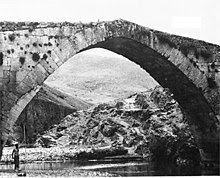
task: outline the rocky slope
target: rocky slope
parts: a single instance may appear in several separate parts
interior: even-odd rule
[[[64,117],[73,112],[78,110],[87,109],[91,106],[91,104],[58,91],[44,84],[39,92],[34,98],[26,107],[25,109],[19,117],[14,127],[14,130],[9,141],[10,144],[11,139],[19,141],[19,143],[26,141],[26,143],[33,143],[36,139],[38,134],[42,134],[44,131],[49,129],[51,125],[58,124]],[[25,132],[25,137],[23,136]]]
[[[97,155],[94,150],[105,148],[110,151],[101,152],[102,157],[106,155],[113,150],[117,148],[119,149],[118,153],[122,154],[137,155],[156,160],[168,160],[180,164],[198,164],[199,160],[199,152],[189,128],[186,118],[177,102],[172,99],[172,94],[167,90],[157,86],[155,89],[150,91],[132,95],[128,98],[106,104],[102,104],[84,111],[77,111],[69,115],[62,120],[60,124],[54,126],[37,139],[36,145],[44,147],[63,146],[75,146],[92,148],[92,151],[83,151],[77,155],[81,158],[90,158],[91,155]]]

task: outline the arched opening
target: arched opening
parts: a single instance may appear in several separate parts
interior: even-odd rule
[[[118,37],[119,38],[112,38],[107,40],[88,47],[88,48],[82,50],[82,51],[93,48],[100,47],[107,49],[116,53],[122,55],[139,65],[151,75],[161,86],[165,88],[169,88],[174,95],[174,99],[178,101],[184,111],[188,114],[190,126],[197,140],[198,145],[209,152],[215,152],[218,156],[219,150],[218,131],[217,125],[218,121],[214,114],[212,109],[203,95],[200,89],[196,87],[194,83],[175,66],[174,64],[167,60],[167,58],[161,55],[157,52],[147,46],[140,43],[131,39]]]
[[[209,105],[199,88],[196,87],[190,79],[179,70],[174,64],[167,60],[167,58],[163,56],[151,48],[143,44],[131,39],[127,38],[121,38],[114,38],[106,39],[105,41],[97,43],[81,50],[84,51],[93,48],[103,48],[111,51],[121,55],[127,58],[131,61],[139,65],[145,70],[162,86],[169,89],[174,94],[174,98],[178,101],[184,111],[188,114],[189,118],[190,126],[194,133],[201,148],[208,150],[213,150],[213,146],[218,142],[216,131],[216,121],[212,114],[213,114],[212,108]]]
[[[69,114],[73,113],[76,110],[85,110],[94,105],[95,106],[102,103],[108,103],[118,99],[125,98],[137,93],[143,92],[155,88],[156,85],[159,85],[148,73],[135,63],[122,56],[108,50],[101,48],[96,48],[84,51],[75,55],[61,66],[45,80],[43,87],[25,108],[17,120],[14,127],[13,138],[21,143],[24,142],[24,132],[25,134],[26,143],[32,144],[36,141],[37,137],[50,128],[55,124],[59,124],[59,122]]]
[[[138,65],[124,57],[108,50],[101,48],[92,48],[94,49],[87,50],[77,54],[70,59],[52,74],[45,82],[45,83],[54,88],[58,88],[64,92],[69,94],[72,96],[77,97],[87,102],[94,104],[98,104],[108,102],[120,98],[128,97],[136,92],[140,92],[148,90],[155,87],[157,85],[159,85],[149,74]]]

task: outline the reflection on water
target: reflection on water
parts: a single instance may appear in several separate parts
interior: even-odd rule
[[[122,176],[151,176],[155,175],[159,176],[162,175],[166,176],[171,175],[195,175],[193,176],[202,175],[219,175],[219,168],[206,169],[202,169],[199,167],[179,167],[172,165],[165,164],[152,162],[148,162],[141,160],[131,161],[119,159],[120,160],[115,160],[107,159],[109,160],[87,161],[77,161],[55,162],[44,162],[21,164],[21,169],[26,170],[59,170],[63,171],[68,170],[72,170],[95,171],[106,172]],[[13,165],[0,165],[1,172],[9,172],[13,170]]]

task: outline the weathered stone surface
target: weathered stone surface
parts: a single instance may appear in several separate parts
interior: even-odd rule
[[[88,49],[98,47],[107,49],[122,55],[134,62],[138,64],[153,76],[162,86],[170,89],[175,98],[190,117],[191,126],[198,138],[198,142],[203,146],[204,142],[211,139],[212,142],[219,142],[218,133],[215,128],[220,126],[216,116],[220,115],[219,105],[220,101],[218,97],[220,93],[219,73],[220,69],[219,61],[220,57],[220,47],[216,45],[193,39],[172,35],[147,28],[138,25],[124,20],[115,20],[115,21],[84,24],[78,23],[3,23],[0,32],[0,37],[1,45],[0,50],[1,54],[0,71],[1,90],[8,90],[20,97],[26,96],[27,93],[31,93],[37,85],[41,85],[43,81],[61,65],[76,53]],[[18,103],[24,104],[15,105],[16,109],[13,107],[7,109],[9,113],[7,122],[13,125],[21,112],[32,98],[28,96],[27,102],[19,101],[23,99],[18,99]],[[31,72],[40,69],[42,72]]]

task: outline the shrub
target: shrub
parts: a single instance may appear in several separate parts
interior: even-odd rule
[[[31,26],[28,30],[30,33],[33,32],[33,28]]]
[[[45,54],[44,54],[42,58],[42,59],[46,60],[48,56]]]
[[[49,41],[48,46],[52,46],[52,43],[50,42]]]
[[[14,41],[16,37],[15,34],[9,34],[8,37],[10,41]]]
[[[216,83],[214,79],[209,77],[207,79],[208,85],[211,89],[212,88],[216,87]]]
[[[37,62],[40,58],[39,54],[37,53],[33,53],[32,58],[33,61]]]
[[[162,44],[167,44],[171,47],[173,48],[177,48],[177,46],[173,41],[172,43],[171,39],[168,39],[170,38],[162,35],[157,35],[157,36],[159,40]]]
[[[25,61],[25,57],[20,57],[19,60],[22,65],[23,65]]]
[[[180,50],[187,58],[187,56],[189,52],[189,50],[187,46],[183,45],[181,47],[180,45]]]
[[[212,55],[212,53],[207,50],[201,50],[200,53],[201,56],[206,59],[210,58]]]
[[[29,25],[33,27],[35,27],[39,25],[41,23],[37,22],[30,22],[30,24]]]
[[[37,43],[35,41],[33,44],[34,47],[37,47]]]

